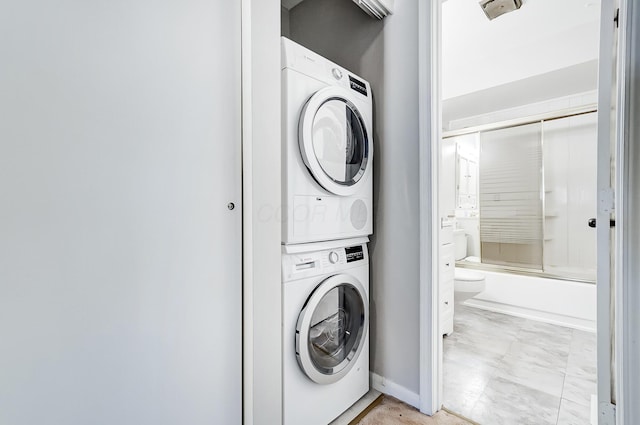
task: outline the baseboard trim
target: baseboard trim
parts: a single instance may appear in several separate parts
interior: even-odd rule
[[[472,307],[529,319],[548,323],[589,332],[596,332],[596,321],[589,320],[542,311],[485,300],[479,299],[469,299],[463,304]]]
[[[370,371],[371,387],[384,394],[386,394],[396,398],[401,401],[419,409],[420,403],[420,398],[418,394],[390,380]]]

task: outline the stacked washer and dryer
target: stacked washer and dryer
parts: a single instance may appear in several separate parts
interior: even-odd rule
[[[284,421],[286,425],[326,425],[345,411],[369,390],[369,261],[367,242],[373,228],[372,205],[373,190],[372,161],[373,147],[372,130],[372,95],[369,82],[286,38],[282,38],[283,136],[283,180],[282,197],[284,217],[282,229],[283,331],[283,389]]]

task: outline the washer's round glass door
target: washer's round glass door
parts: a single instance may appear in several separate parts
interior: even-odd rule
[[[343,89],[332,87],[318,91],[309,101],[304,108],[300,123],[299,143],[304,161],[316,181],[327,190],[338,195],[347,195],[353,193],[354,189],[367,173],[371,150],[371,144],[365,123],[362,115],[356,106],[348,99]]]
[[[296,347],[297,357],[300,366],[307,376],[314,381],[321,384],[333,383],[345,376],[355,363],[364,345],[364,341],[368,327],[368,300],[360,281],[349,275],[337,275],[326,280],[318,286],[309,299],[299,316],[297,327]]]

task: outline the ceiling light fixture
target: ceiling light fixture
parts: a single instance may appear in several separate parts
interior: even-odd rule
[[[483,11],[489,20],[492,20],[506,13],[514,11],[518,9],[522,6],[522,0],[481,0],[479,3]]]

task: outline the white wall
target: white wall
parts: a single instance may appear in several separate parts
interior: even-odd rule
[[[241,156],[240,3],[220,1],[129,1],[91,2],[34,0],[5,4],[0,19],[0,231],[0,424],[239,424],[241,419]],[[227,209],[228,202],[237,204],[234,210]]]
[[[582,93],[595,90],[597,84],[598,60],[594,60],[559,70],[488,88],[465,95],[447,99],[443,101],[443,124],[446,129],[448,122],[471,116],[484,114],[538,102],[542,102],[564,96],[571,96]]]
[[[552,0],[525,1],[521,9],[489,21],[484,15],[477,3],[466,0],[448,0],[442,4],[443,14],[443,123],[465,117],[542,101],[552,98],[571,95],[595,89],[597,84],[599,19],[600,12],[599,1],[583,0],[558,1]]]
[[[371,83],[374,96],[374,233],[371,244],[371,368],[374,373],[385,378],[385,386],[380,388],[417,406],[419,395],[419,230],[418,61],[418,0],[396,0],[394,14],[382,21],[376,21],[369,17],[352,2],[343,0],[316,0],[304,2],[291,10],[291,36],[294,40],[360,75]]]
[[[447,99],[562,69],[597,59],[599,43],[599,8],[596,1],[591,8],[586,6],[587,2],[574,0],[570,1],[544,0],[526,1],[520,10],[504,15],[492,21],[488,20],[477,3],[466,0],[448,0],[442,4],[443,24],[443,99]]]

